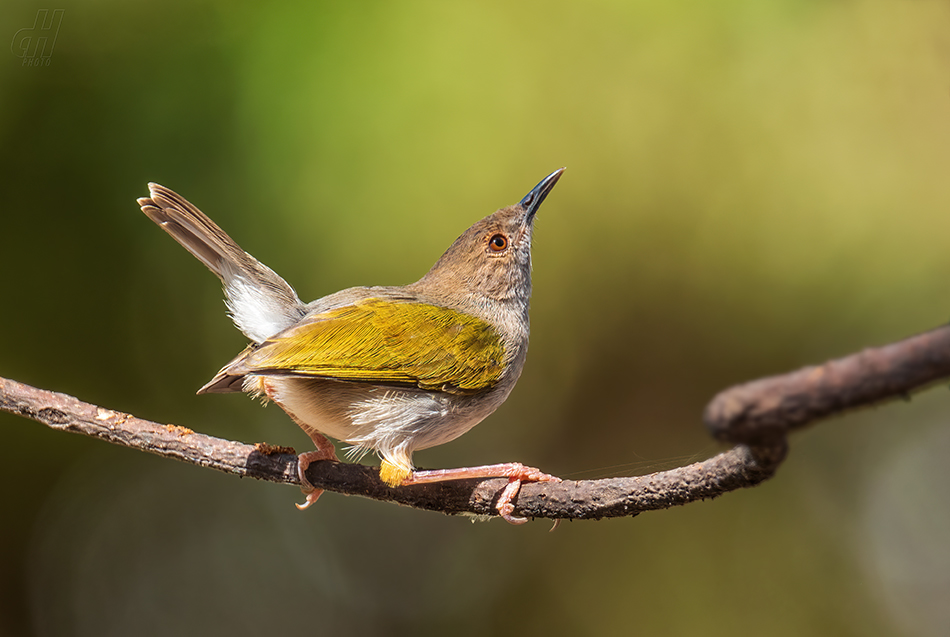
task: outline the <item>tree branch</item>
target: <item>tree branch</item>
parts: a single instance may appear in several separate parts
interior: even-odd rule
[[[733,443],[748,443],[784,436],[790,431],[827,417],[896,398],[906,398],[912,393],[950,375],[950,326],[944,326],[895,343],[877,348],[869,348],[854,354],[786,374],[764,378],[733,387],[717,395],[705,408],[704,419],[712,434],[721,441]]]
[[[943,327],[905,340],[785,374],[761,379],[727,389],[711,400],[703,416],[714,437],[737,446],[703,462],[644,476],[592,480],[524,484],[517,498],[515,515],[530,517],[581,519],[638,515],[642,511],[663,509],[717,496],[736,489],[754,486],[772,476],[787,454],[786,434],[813,421],[861,407],[904,396],[950,375],[950,327]],[[298,485],[295,451],[265,444],[250,445],[199,434],[178,425],[163,425],[89,404],[72,397],[0,378],[0,410],[24,416],[56,429],[92,436],[117,444],[242,476]],[[494,501],[506,482],[502,479],[470,480],[392,488],[379,481],[377,468],[354,464],[315,461],[306,472],[311,483],[323,489],[452,514],[495,516]]]

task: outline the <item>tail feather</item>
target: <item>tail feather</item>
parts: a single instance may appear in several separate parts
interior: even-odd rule
[[[150,197],[138,198],[138,203],[144,213],[218,276],[223,284],[230,313],[238,329],[254,342],[260,343],[297,322],[305,313],[305,307],[291,286],[274,272],[242,249],[219,227],[196,207],[175,192],[155,183],[149,183]]]

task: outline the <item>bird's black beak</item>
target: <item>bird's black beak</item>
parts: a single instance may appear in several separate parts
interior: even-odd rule
[[[529,223],[548,194],[557,182],[565,168],[562,168],[555,171],[546,177],[539,183],[523,198],[519,204],[526,211],[526,219]]]

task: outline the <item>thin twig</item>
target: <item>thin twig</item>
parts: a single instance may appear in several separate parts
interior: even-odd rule
[[[736,444],[735,448],[702,462],[645,476],[523,485],[517,499],[515,515],[561,519],[581,519],[628,516],[714,497],[733,490],[754,486],[772,476],[786,455],[786,433],[816,420],[859,407],[903,396],[950,375],[950,327],[944,327],[884,347],[871,349],[813,367],[736,386],[717,395],[706,408],[705,421],[716,438]],[[251,445],[207,436],[176,425],[163,425],[83,402],[75,398],[0,378],[0,410],[22,415],[57,429],[92,436],[117,444],[243,476],[298,485],[295,453],[291,449],[263,444]],[[379,481],[377,468],[354,464],[315,461],[306,476],[316,487],[450,514],[497,515],[493,503],[506,481],[499,479],[457,481],[393,488]]]

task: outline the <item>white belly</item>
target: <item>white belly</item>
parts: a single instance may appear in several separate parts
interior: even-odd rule
[[[322,379],[249,375],[248,380],[257,383],[263,380],[270,386],[269,396],[294,418],[303,429],[312,430],[353,445],[347,454],[358,457],[371,450],[398,466],[411,467],[411,458],[413,451],[443,444],[465,433],[494,411],[506,399],[508,391],[493,391],[477,396],[466,396],[412,389],[405,389]]]

